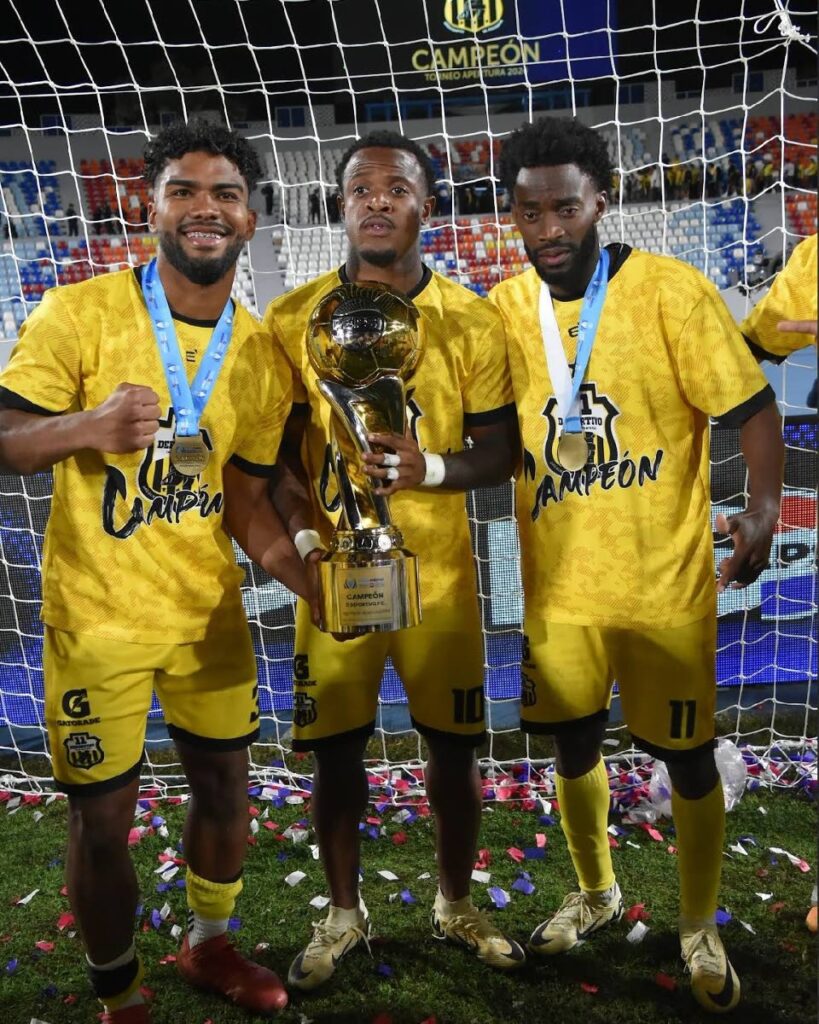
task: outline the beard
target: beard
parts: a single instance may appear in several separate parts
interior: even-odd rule
[[[580,276],[592,261],[598,244],[597,230],[596,225],[592,225],[587,233],[578,244],[561,244],[561,248],[567,249],[571,252],[564,264],[553,269],[545,268],[537,262],[537,251],[525,245],[525,250],[527,257],[541,279],[548,285],[553,283],[566,285],[572,276]]]
[[[195,285],[204,286],[213,285],[233,269],[244,246],[244,240],[237,238],[228,245],[221,256],[203,256],[199,258],[193,258],[186,253],[174,232],[167,231],[159,233],[159,245],[164,256],[173,267]]]
[[[394,249],[373,249],[371,250],[359,249],[358,254],[361,260],[373,266],[384,268],[390,266],[395,263],[398,257],[398,252]]]

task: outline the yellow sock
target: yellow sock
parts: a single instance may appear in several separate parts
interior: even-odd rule
[[[202,878],[192,871],[189,866],[186,880],[187,900],[190,912],[189,932],[195,931],[195,941],[191,945],[225,931],[237,898],[243,887],[241,878],[229,883],[217,883]]]
[[[104,965],[96,965],[88,959],[88,971],[94,991],[107,1010],[121,1009],[144,1001],[139,989],[144,979],[144,969],[141,959],[136,955],[133,943],[128,951],[118,958]]]
[[[614,884],[614,874],[607,831],[610,796],[608,778],[604,763],[601,758],[592,770],[577,779],[566,779],[556,773],[556,788],[560,807],[562,828],[566,837],[573,864],[582,890],[589,893],[603,892]]]
[[[685,800],[677,792],[672,792],[672,810],[678,842],[678,866],[680,889],[680,920],[692,924],[713,922],[718,904],[718,895],[722,865],[725,828],[725,810],[722,783],[719,779],[711,792],[697,800]]]

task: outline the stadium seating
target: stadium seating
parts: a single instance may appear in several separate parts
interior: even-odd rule
[[[37,161],[36,174],[31,163],[15,162],[0,162],[0,184],[3,194],[4,210],[19,237],[34,237],[47,235],[46,218],[48,218],[48,231],[53,235],[67,234],[66,224],[55,218],[63,218],[63,210],[55,161]]]

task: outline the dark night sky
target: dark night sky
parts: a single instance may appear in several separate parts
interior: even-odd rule
[[[389,57],[383,35],[395,43],[427,37],[424,0],[338,0],[332,6],[325,0],[112,0],[0,0],[0,123],[19,120],[18,92],[24,96],[52,93],[45,79],[50,78],[65,101],[66,113],[98,109],[93,84],[104,93],[135,93],[137,87],[148,90],[143,99],[152,112],[172,104],[177,90],[206,90],[199,100],[201,107],[218,107],[214,88],[220,82],[238,119],[266,118],[263,83],[274,102],[303,102],[302,83],[306,75],[316,101],[350,100],[351,85],[359,96],[391,85]],[[751,59],[751,69],[782,66],[782,46],[766,57],[761,53],[778,39],[774,25],[760,38],[748,21],[739,41],[737,15],[741,12],[748,18],[774,11],[774,0],[663,0],[652,5],[648,0],[617,0],[619,73],[655,77],[655,66],[676,79],[680,87],[700,89],[704,83],[697,52],[697,36],[708,66],[705,89],[728,85],[741,53]],[[792,43],[789,60],[802,71],[815,65],[807,48]],[[57,109],[53,99],[26,102],[26,117]],[[803,30],[816,32],[815,18],[794,18]],[[442,0],[426,0],[428,10],[439,15]],[[398,77],[397,82],[418,88],[417,78]],[[657,36],[644,25],[654,17],[659,25]],[[337,39],[346,44],[343,59]],[[691,20],[699,8],[700,25]]]

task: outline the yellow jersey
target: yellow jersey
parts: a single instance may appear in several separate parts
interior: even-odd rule
[[[770,289],[756,305],[740,326],[740,330],[760,357],[780,362],[796,350],[816,344],[816,337],[808,334],[780,332],[776,325],[783,320],[817,320],[817,235],[815,234],[802,241],[794,250],[787,263],[775,278]]]
[[[161,423],[151,447],[129,455],[83,450],[55,465],[53,496],[43,555],[43,622],[62,630],[136,643],[189,643],[235,625],[241,609],[241,571],[236,565],[231,540],[223,528],[223,466],[229,459],[250,474],[270,475],[291,401],[291,373],[285,359],[273,349],[257,322],[243,307],[236,306],[231,340],[222,371],[200,422],[201,435],[212,454],[204,471],[197,478],[182,478],[171,469],[168,457],[174,431],[174,415],[162,364],[138,278],[138,267],[51,289],[21,328],[20,339],[0,379],[0,405],[46,415],[94,409],[123,382],[148,386],[159,395]],[[176,333],[189,379],[193,378],[212,334],[213,323],[185,320],[174,313]]]
[[[557,460],[557,403],[547,367],[538,314],[540,279],[533,268],[496,286],[488,296],[505,317],[510,364],[524,450],[524,467],[515,487],[524,589],[528,611],[552,622],[634,628],[667,628],[695,621],[715,608],[715,583],[710,511],[709,415],[738,424],[774,397],[716,289],[697,271],[681,261],[616,245],[610,246],[611,266],[607,295],[580,398],[581,422],[589,447],[589,463],[578,471],[564,471]],[[581,300],[552,302],[569,365],[574,362]]]
[[[511,390],[502,321],[495,309],[470,291],[425,267],[421,283],[409,296],[420,313],[418,323],[424,353],[407,389],[407,424],[422,451],[445,453],[462,450],[469,426],[489,424],[511,414]],[[264,326],[283,347],[294,370],[294,403],[309,404],[310,414],[301,456],[310,478],[315,521],[326,544],[339,517],[341,503],[331,459],[331,406],[321,395],[306,353],[305,332],[310,315],[323,296],[347,280],[342,267],[272,301],[265,314]],[[469,586],[474,594],[475,574],[464,494],[433,489],[402,490],[389,499],[393,522],[402,532],[406,547],[419,556],[422,607],[458,600],[460,587]]]

